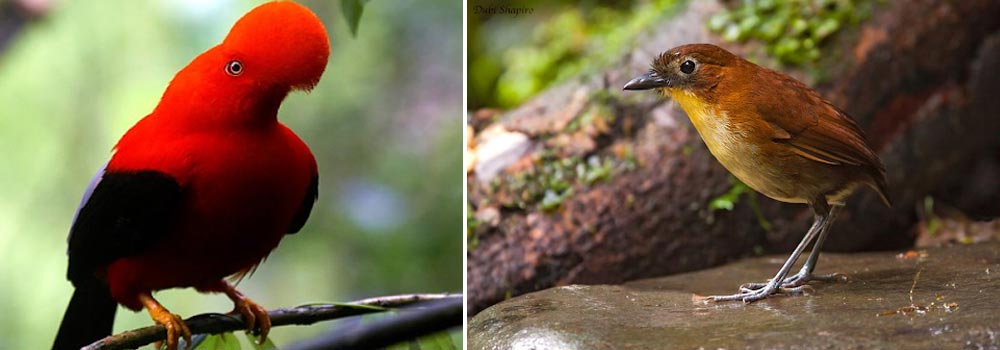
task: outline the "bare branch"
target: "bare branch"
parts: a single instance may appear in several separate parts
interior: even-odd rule
[[[384,312],[390,309],[410,305],[421,302],[446,299],[461,299],[461,294],[442,293],[438,294],[409,294],[369,298],[342,304],[315,304],[268,311],[273,327],[292,325],[307,325],[323,321],[365,314]],[[87,346],[80,350],[99,350],[132,349],[160,340],[165,340],[166,330],[161,324],[112,335]],[[192,316],[184,321],[194,334],[215,334],[242,330],[246,327],[242,315],[209,313]]]
[[[289,347],[289,349],[306,350],[355,349],[377,349],[385,347],[424,335],[438,332],[462,325],[463,317],[463,303],[462,298],[452,298],[426,302],[399,310],[397,314],[391,317],[364,324],[363,326],[337,330]]]

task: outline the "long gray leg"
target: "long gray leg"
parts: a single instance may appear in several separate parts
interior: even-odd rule
[[[818,237],[816,242],[813,247],[812,251],[803,266],[798,275],[805,277],[811,275],[814,270],[819,257],[821,248],[839,211],[843,207],[840,205],[834,205],[830,207],[829,215],[827,215],[829,223],[822,231]],[[812,279],[821,280],[829,276],[829,280],[834,280],[836,274],[829,274],[831,275],[812,276]]]
[[[803,266],[797,274],[787,277],[780,286],[789,289],[802,286],[811,281],[821,281],[828,282],[841,280],[845,278],[845,275],[837,273],[822,275],[814,275],[812,274],[816,266],[821,248],[842,206],[838,205],[829,206],[827,217],[827,223],[821,230],[812,248],[811,252]],[[762,288],[766,286],[768,282],[762,283],[748,283],[741,286],[741,290],[753,290]]]
[[[780,291],[780,284],[803,251],[820,233],[828,223],[827,217],[828,211],[823,210],[821,214],[818,212],[813,224],[809,230],[792,253],[779,270],[775,277],[768,282],[763,288],[755,289],[741,289],[740,293],[722,296],[710,296],[705,299],[709,301],[726,301],[741,300],[747,303],[763,299],[776,292]],[[821,205],[826,206],[825,202]]]

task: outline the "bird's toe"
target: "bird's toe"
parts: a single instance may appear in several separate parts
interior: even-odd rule
[[[248,331],[255,334],[259,334],[258,344],[262,344],[266,341],[271,325],[268,313],[266,309],[252,300],[244,297],[240,299],[234,300],[234,308],[233,313],[237,313],[242,315],[246,322]]]

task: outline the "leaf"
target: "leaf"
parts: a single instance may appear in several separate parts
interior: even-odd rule
[[[455,338],[452,337],[452,333],[456,332],[460,333],[462,331],[455,331],[451,332],[441,332],[425,336],[416,340],[420,345],[421,349],[428,350],[432,350],[436,349],[443,350],[454,350],[461,347],[461,341],[455,342]]]
[[[337,306],[349,308],[360,309],[376,310],[381,311],[387,311],[393,309],[374,305],[355,304],[332,302],[327,304]]]
[[[207,336],[196,348],[199,350],[240,350],[241,346],[237,337],[230,332]]]
[[[352,36],[356,37],[358,28],[365,4],[370,0],[341,0],[341,9],[350,29]]]
[[[322,303],[311,303],[299,305],[299,307],[321,307],[334,306],[347,308],[360,309],[364,309],[381,311],[385,311],[392,310],[392,308],[388,308],[375,305],[356,304],[335,302],[324,302]]]
[[[724,210],[731,211],[739,200],[740,196],[745,193],[752,193],[748,187],[740,181],[734,177],[730,177],[730,181],[732,185],[728,192],[721,195],[711,200],[708,207],[713,211],[718,210]]]
[[[200,334],[193,334],[190,348],[195,349],[199,349],[201,345],[206,339],[211,334],[198,333]],[[184,340],[180,339],[179,347],[185,347]],[[164,346],[161,348],[165,348],[165,344]],[[160,350],[159,348],[155,350]]]
[[[272,342],[271,338],[266,339],[263,344],[256,344],[256,340],[253,336],[247,335],[248,339],[252,345],[254,350],[275,350],[279,348]]]
[[[734,208],[734,204],[733,200],[727,197],[719,197],[712,200],[709,205],[710,209],[715,210],[725,210],[730,211]]]
[[[407,350],[411,349],[428,350],[455,350],[461,348],[461,330],[455,330],[453,331],[445,331],[431,334],[418,338],[398,343],[386,348],[392,350]]]

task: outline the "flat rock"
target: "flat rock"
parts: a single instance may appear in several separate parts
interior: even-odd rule
[[[710,304],[701,301],[699,295],[732,294],[742,282],[766,280],[777,271],[785,256],[772,256],[749,259],[713,269],[666,277],[634,281],[621,285],[572,285],[553,288],[516,297],[492,306],[469,320],[469,349],[815,349],[1000,349],[1000,241],[914,251],[847,254],[823,254],[818,265],[818,273],[841,272],[849,275],[847,282],[815,282],[809,295],[775,297],[749,304],[731,302]]]

